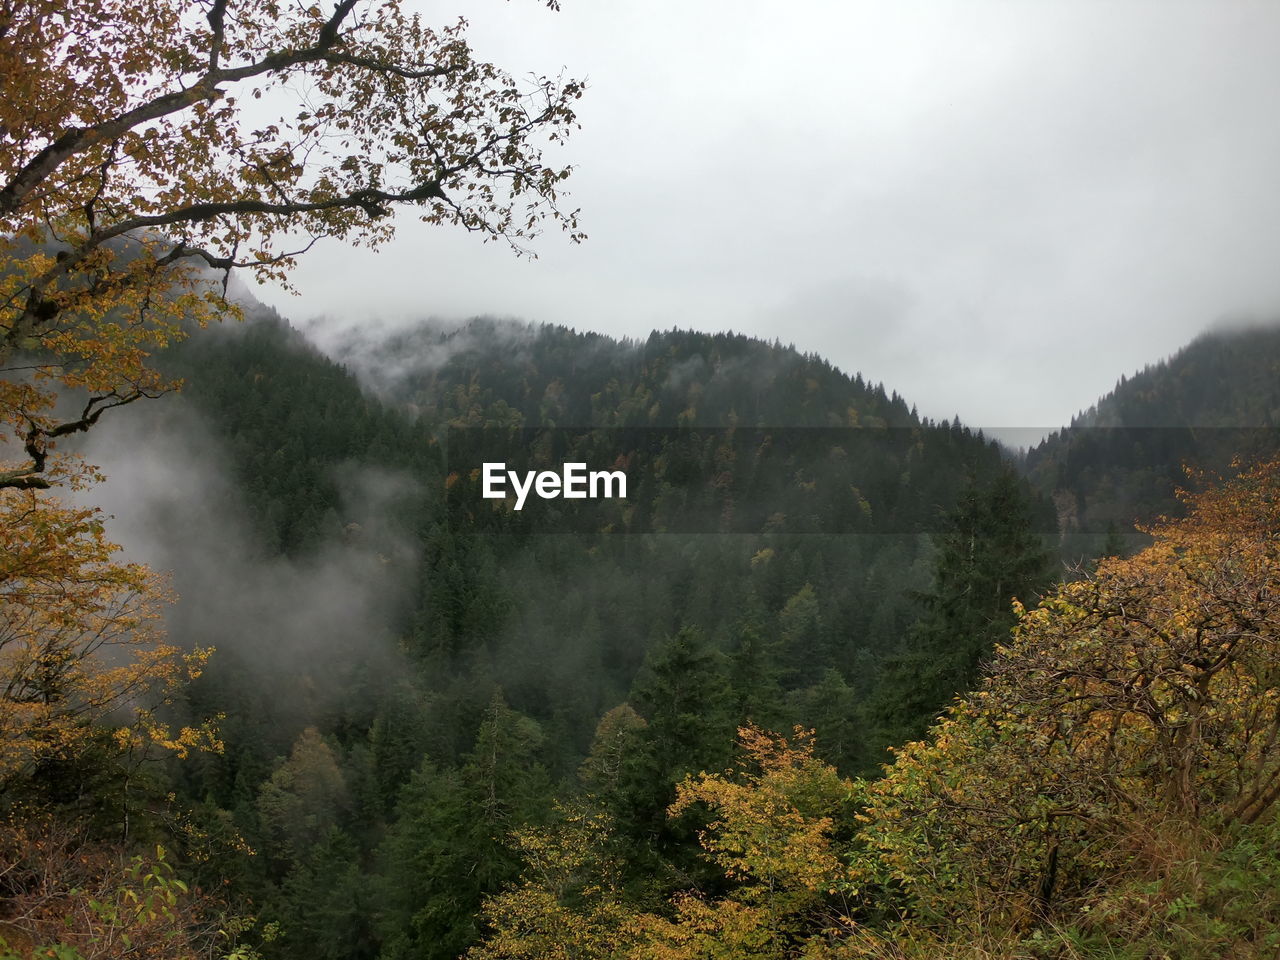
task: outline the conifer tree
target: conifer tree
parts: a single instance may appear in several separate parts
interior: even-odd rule
[[[879,756],[875,749],[919,737],[952,698],[968,689],[975,681],[984,662],[1015,625],[1014,600],[1033,604],[1050,582],[1050,557],[1034,528],[1032,506],[1016,475],[1006,467],[984,486],[972,484],[948,518],[940,546],[933,592],[921,599],[922,613],[900,652],[889,661],[869,707],[869,720],[875,727],[872,762]]]

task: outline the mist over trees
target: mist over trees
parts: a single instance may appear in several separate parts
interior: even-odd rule
[[[823,902],[806,896],[748,915],[740,943],[687,896],[740,898],[731,862],[705,853],[706,826],[686,785],[710,776],[698,797],[716,804],[719,789],[775,790],[849,791],[839,783],[872,784],[903,742],[925,735],[951,701],[979,685],[1018,622],[1013,597],[1032,608],[1055,581],[1053,512],[996,446],[956,424],[919,421],[901,399],[808,355],[741,337],[671,331],[638,343],[486,321],[404,335],[436,348],[404,352],[395,377],[367,387],[266,310],[241,327],[192,339],[167,350],[159,365],[191,386],[132,434],[110,427],[96,452],[128,494],[113,506],[114,480],[102,488],[127,546],[172,571],[181,600],[167,615],[170,636],[192,648],[218,647],[167,719],[182,727],[216,716],[221,749],[155,768],[150,788],[180,797],[184,878],[204,888],[227,881],[253,924],[243,936],[267,957],[521,956],[503,923],[533,924],[548,945],[573,936],[606,956],[621,943],[680,943],[690,922],[735,957],[752,941],[786,952],[800,917]],[[545,531],[521,528],[508,507],[469,527],[448,511],[448,430],[510,428],[557,433],[581,415],[589,427],[641,416],[655,428],[631,450],[637,526]],[[910,442],[861,448],[853,512],[827,511],[827,532],[788,532],[782,511],[806,509],[798,468],[814,491],[851,469],[830,441],[860,430],[901,432]],[[674,493],[714,486],[733,492],[738,516],[753,517],[753,496],[768,504],[756,532],[654,531]],[[737,405],[778,430],[739,434],[788,453],[763,461],[721,442],[681,457],[684,488],[651,482],[672,468],[671,427],[701,440],[745,419]],[[745,750],[782,751],[781,780],[727,779]],[[822,837],[852,837],[859,803],[840,800],[828,815],[802,804]],[[739,729],[784,731],[810,730],[802,741],[751,740],[735,749]],[[555,893],[531,884],[530,865],[560,880]],[[110,462],[113,430],[133,464]],[[860,427],[832,432],[828,410]]]
[[[1280,945],[1276,808],[1280,771],[1276,330],[1221,330],[1139,374],[1021,459],[962,422],[924,419],[893,389],[777,341],[673,328],[637,340],[484,318],[330,337],[323,352],[274,311],[230,292],[234,273],[278,281],[319,240],[386,244],[398,209],[524,251],[544,225],[584,238],[560,191],[572,169],[543,159],[576,127],[580,81],[539,75],[522,80],[472,54],[464,20],[433,27],[397,2],[285,8],[266,0],[113,6],[40,0],[0,9],[0,723],[0,960],[498,960],[502,958],[1069,958],[1274,956]],[[522,508],[478,491],[490,456],[524,467],[582,462],[628,475],[627,497]]]

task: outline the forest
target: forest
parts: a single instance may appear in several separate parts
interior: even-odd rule
[[[0,3],[0,870],[0,960],[1140,960],[1280,957],[1280,328],[1274,321],[1215,328],[1130,377],[1027,451],[955,418],[936,420],[868,372],[715,317],[625,336],[489,316],[301,329],[248,293],[250,281],[283,291],[313,248],[389,249],[408,219],[526,257],[547,228],[574,249],[587,237],[565,191],[585,81],[492,63],[472,47],[466,18],[434,25],[402,0],[285,6],[272,0],[59,0]],[[522,473],[580,463],[627,478],[625,496],[547,500],[483,495],[487,463]],[[413,280],[422,303],[450,277],[444,257]],[[909,309],[892,288],[848,309]],[[619,165],[617,195],[659,200]],[[774,330],[819,321],[801,297]],[[717,217],[658,230],[673,247]],[[401,277],[357,277],[372,302]],[[860,343],[893,339],[889,323],[866,322]]]
[[[384,347],[402,358],[395,381],[373,378],[381,361],[356,349],[331,360],[271,311],[254,307],[242,327],[198,332],[157,358],[185,390],[102,430],[85,450],[125,487],[133,511],[114,508],[116,530],[155,545],[172,581],[113,560],[83,514],[67,513],[49,533],[86,540],[79,575],[99,598],[71,597],[52,637],[22,525],[7,523],[6,608],[27,610],[8,635],[43,657],[7,660],[6,755],[6,940],[13,955],[118,956],[126,937],[142,955],[286,958],[970,956],[1265,956],[1277,941],[1272,803],[1279,794],[1274,592],[1276,467],[1268,460],[1174,482],[1194,449],[1162,446],[1140,464],[1088,458],[1089,429],[1077,423],[1020,459],[959,424],[920,419],[901,397],[777,343],[675,330],[637,342],[480,319],[450,330],[429,324]],[[627,501],[600,501],[574,523],[534,521],[478,498],[463,439],[496,434],[516,449],[609,450],[638,481]],[[1058,532],[1064,501],[1104,504],[1096,485],[1045,486],[1049,463],[1071,464],[1056,482],[1103,472],[1167,480],[1133,529]],[[1211,367],[1194,389],[1178,365],[1239,344],[1225,336],[1201,342],[1144,375],[1220,404]],[[84,711],[94,700],[144,677],[149,693],[129,710]],[[1280,355],[1280,335],[1251,332],[1250,356]],[[132,662],[98,657],[103,642],[132,652]],[[48,658],[57,654],[70,666],[50,688]],[[1126,403],[1131,380],[1099,406]],[[45,685],[39,710],[21,693]]]

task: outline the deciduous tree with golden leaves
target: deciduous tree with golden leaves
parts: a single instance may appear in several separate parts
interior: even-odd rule
[[[0,494],[0,751],[0,796],[7,785],[45,761],[74,759],[95,734],[94,725],[113,717],[114,738],[122,749],[156,745],[183,753],[195,747],[217,747],[211,728],[173,731],[153,711],[200,671],[209,651],[183,651],[163,640],[158,611],[167,594],[162,580],[141,565],[118,562],[95,510],[64,506],[35,491],[7,490]]]
[[[868,854],[860,858],[854,876],[869,888],[895,897],[915,927],[954,937],[959,932],[1024,931],[1037,924],[1074,922],[1129,880],[1156,883],[1180,854],[1222,846],[1223,838],[1273,818],[1280,793],[1280,463],[1270,461],[1188,499],[1188,517],[1152,527],[1153,545],[1131,559],[1105,559],[1091,577],[1061,586],[1033,610],[1020,610],[1018,626],[980,688],[950,710],[925,741],[903,747],[884,779],[872,785],[860,835]]]
[[[680,785],[669,815],[682,816],[697,806],[710,811],[711,819],[699,835],[701,846],[733,885],[728,896],[711,899],[691,892],[676,897],[674,918],[645,913],[636,919],[637,945],[632,956],[654,960],[691,960],[696,957],[781,959],[817,949],[844,926],[846,871],[837,834],[851,822],[855,787],[817,757],[812,732],[797,728],[790,739],[749,726],[739,730],[740,759],[736,771],[688,778]]]
[[[451,224],[520,249],[549,220],[579,239],[576,214],[560,207],[560,189],[571,170],[543,163],[542,146],[562,139],[576,124],[573,106],[583,88],[577,81],[545,76],[522,81],[471,54],[463,20],[432,27],[397,0],[340,0],[331,9],[266,0],[150,0],[124,6],[102,0],[2,0],[0,13],[0,328],[0,447],[9,463],[0,466],[0,487],[45,488],[69,468],[50,454],[56,439],[92,427],[104,411],[171,388],[147,363],[149,353],[181,333],[182,325],[233,312],[224,283],[229,270],[243,269],[260,280],[284,280],[288,266],[323,237],[376,246],[393,236],[391,212],[403,206],[432,224]],[[75,394],[62,409],[54,406],[58,390]]]

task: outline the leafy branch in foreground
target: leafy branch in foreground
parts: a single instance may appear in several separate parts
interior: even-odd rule
[[[171,731],[153,712],[200,672],[209,650],[184,652],[163,640],[158,611],[167,594],[163,581],[140,565],[118,562],[114,557],[115,545],[106,540],[96,511],[65,506],[38,491],[0,490],[0,735],[0,798],[8,787],[45,763],[75,759],[98,735],[100,726],[107,723],[120,750],[154,745],[184,755],[191,749],[218,748],[211,726]]]
[[[269,0],[147,0],[124,8],[98,0],[15,0],[0,7],[0,74],[6,81],[0,112],[0,373],[0,441],[21,451],[23,460],[0,467],[0,487],[43,488],[59,478],[48,454],[58,437],[90,428],[104,411],[171,388],[146,362],[149,352],[181,334],[182,321],[202,323],[230,310],[225,279],[234,268],[282,282],[295,259],[324,237],[373,246],[393,236],[391,212],[408,207],[429,224],[451,224],[521,250],[548,220],[580,240],[576,213],[560,208],[560,190],[571,169],[544,164],[542,146],[563,140],[576,125],[573,105],[584,89],[576,80],[545,76],[519,81],[498,66],[474,58],[465,36],[466,21],[431,28],[398,1],[341,0],[330,10]],[[75,415],[53,410],[58,387],[82,394]]]

